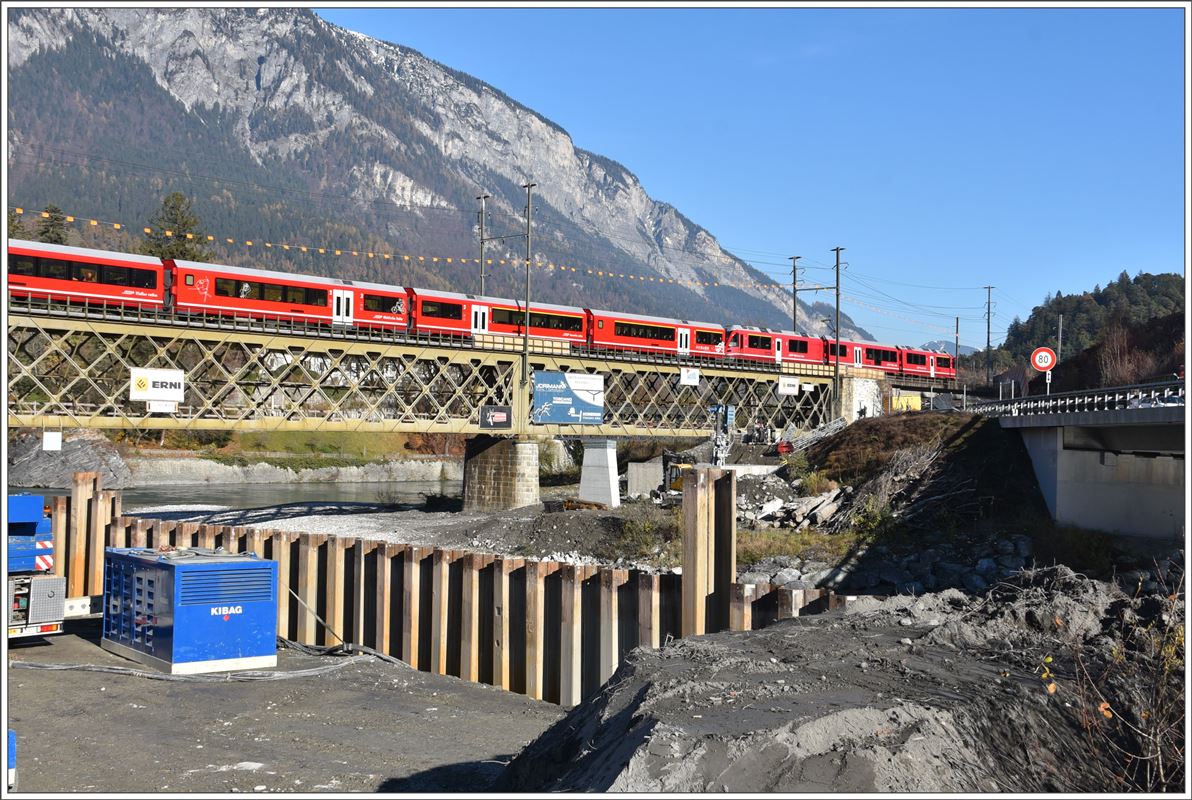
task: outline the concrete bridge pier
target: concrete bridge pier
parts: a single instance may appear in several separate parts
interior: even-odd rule
[[[607,438],[587,438],[583,440],[584,452],[579,493],[579,500],[602,503],[610,508],[619,507],[620,501],[615,439]]]
[[[540,503],[538,443],[531,439],[480,435],[467,439],[465,450],[463,491],[464,499],[463,510],[467,512],[500,511]]]

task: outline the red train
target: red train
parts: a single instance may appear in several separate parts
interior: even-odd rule
[[[179,314],[284,319],[340,328],[386,329],[415,334],[435,334],[468,337],[480,334],[521,336],[526,321],[522,303],[513,300],[169,259],[15,240],[10,240],[8,250],[9,295],[67,302],[100,303],[157,308]],[[833,364],[836,358],[834,340],[752,327],[722,325],[542,303],[530,305],[529,332],[532,337],[555,340],[586,349],[782,363]],[[956,378],[953,358],[943,352],[841,340],[839,362],[898,374],[937,378]]]

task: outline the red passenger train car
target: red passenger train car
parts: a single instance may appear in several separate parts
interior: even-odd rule
[[[512,300],[450,292],[409,288],[412,313],[411,330],[416,333],[444,334],[466,336],[476,334],[523,335],[525,322],[524,304]],[[531,337],[582,343],[586,342],[588,329],[586,312],[582,308],[531,302],[529,318],[529,332]]]
[[[589,323],[591,327],[590,346],[596,349],[629,350],[643,352],[721,358],[725,355],[725,330],[723,326],[707,323],[589,309]]]
[[[8,283],[10,295],[60,301],[70,301],[131,306],[163,307],[167,304],[166,271],[161,260],[153,257],[10,239],[8,249]]]

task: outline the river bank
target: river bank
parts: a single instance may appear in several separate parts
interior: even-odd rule
[[[399,458],[370,459],[318,454],[287,454],[242,452],[232,456],[206,451],[136,449],[117,445],[101,432],[88,430],[65,431],[61,451],[43,451],[40,431],[20,431],[9,437],[8,485],[22,488],[67,489],[76,471],[98,471],[102,476],[105,489],[148,488],[174,485],[351,483],[368,484],[406,482],[457,482],[463,479],[463,456],[403,452]],[[548,439],[540,443],[540,463],[545,474],[569,473],[575,466],[562,442]]]

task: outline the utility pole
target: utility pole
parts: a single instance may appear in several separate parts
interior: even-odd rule
[[[836,417],[842,416],[842,405],[840,397],[840,322],[840,296],[841,292],[840,273],[840,254],[845,248],[839,247],[833,248],[836,256],[835,265],[836,282],[835,287],[835,332],[834,389],[834,403],[836,407]]]
[[[525,288],[525,301],[523,323],[523,343],[522,376],[521,384],[525,386],[528,382],[529,375],[528,366],[528,350],[530,314],[530,272],[532,257],[532,189],[536,187],[536,183],[528,183],[522,186],[527,191],[526,212],[526,265]]]
[[[486,241],[485,234],[485,201],[491,197],[491,195],[486,194],[476,197],[481,203],[479,219],[480,231],[480,263],[481,267],[480,284],[480,295],[485,296],[486,263],[485,260],[485,245]]]
[[[797,325],[797,294],[798,290],[797,285],[797,262],[802,256],[794,256],[789,258],[792,262],[792,331],[798,334]]]
[[[955,340],[953,358],[953,366],[957,371],[957,376],[959,376],[958,366],[959,350],[959,337],[960,319],[958,315],[955,320]]]
[[[992,361],[991,338],[991,321],[992,317],[991,306],[991,292],[994,286],[985,286],[987,293],[987,309],[986,313],[987,323],[987,385],[992,385]]]
[[[1057,355],[1056,359],[1057,363],[1062,359],[1062,347],[1063,315],[1060,313],[1059,318],[1058,343],[1057,348]]]

